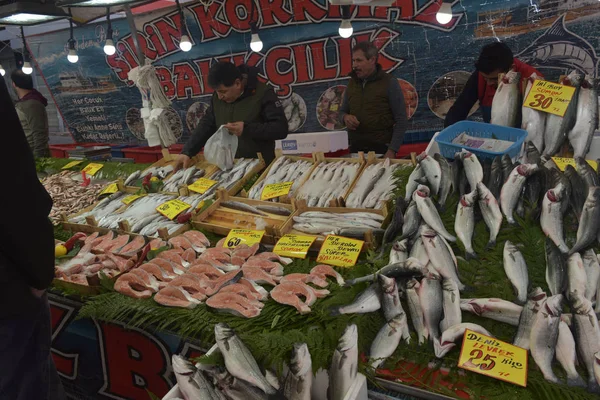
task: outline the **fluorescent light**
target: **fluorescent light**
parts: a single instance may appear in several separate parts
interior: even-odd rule
[[[107,39],[104,46],[104,51],[106,55],[114,55],[116,51],[113,40],[111,39]]]
[[[187,52],[191,50],[192,46],[192,44],[188,36],[186,35],[182,35],[181,38],[179,46],[182,51]]]
[[[353,32],[353,28],[351,24],[350,20],[342,20],[342,21],[338,30],[339,34],[342,38],[348,38],[352,36]]]
[[[67,14],[61,9],[52,5],[21,1],[16,2],[0,6],[0,24],[13,25],[33,25],[67,17]]]
[[[440,8],[436,14],[436,18],[439,23],[443,25],[447,24],[448,23],[452,20],[452,11],[451,4],[446,2],[443,2]]]
[[[32,74],[33,70],[33,69],[30,62],[26,61],[23,65],[22,68],[22,72],[29,75]]]
[[[5,76],[6,72],[0,63],[0,74],[1,76]]]

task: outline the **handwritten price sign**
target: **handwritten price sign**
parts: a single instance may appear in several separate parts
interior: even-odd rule
[[[570,86],[562,85],[556,83],[540,80],[535,80],[522,106],[557,115],[563,117],[572,98],[575,92],[575,88]]]
[[[284,182],[282,183],[277,183],[266,185],[263,190],[261,194],[261,200],[267,200],[289,194],[290,190],[294,183],[295,182]]]
[[[340,267],[351,267],[355,265],[364,243],[364,241],[337,236],[329,235],[326,238],[322,246],[317,259],[317,263],[322,263]]]
[[[282,256],[305,259],[311,246],[316,239],[316,236],[309,236],[286,234],[278,241],[274,248],[273,252]]]
[[[87,175],[94,176],[98,171],[104,167],[104,165],[103,164],[95,163],[91,163],[86,166],[86,167],[82,169],[82,172],[85,172]]]
[[[135,195],[135,194],[126,197],[122,199],[122,203],[126,204],[127,205],[131,204],[133,202],[138,199],[146,196],[146,194]]]
[[[100,194],[101,195],[107,194],[111,194],[115,193],[119,191],[117,184],[118,183],[112,183],[110,184],[104,188]]]
[[[200,194],[204,194],[205,193],[216,184],[219,182],[205,178],[200,178],[188,186],[188,189],[192,191],[196,192]]]
[[[568,165],[571,165],[572,167],[577,168],[576,161],[572,158],[555,157],[551,157],[557,166],[561,171],[564,171]],[[597,171],[598,170],[598,166],[596,161],[592,160],[586,160],[589,165],[595,170]]]
[[[483,335],[467,329],[464,334],[461,352],[458,363],[458,367],[465,369],[511,383],[526,387],[527,379],[527,369],[528,365],[527,350],[498,340],[489,336]]]
[[[64,169],[69,169],[77,165],[78,165],[84,161],[82,160],[75,160],[77,161],[72,161],[67,164],[60,169],[66,170]]]
[[[233,229],[227,236],[223,247],[230,248],[236,247],[241,244],[245,244],[251,246],[260,242],[266,231],[260,231],[241,229]]]
[[[155,210],[171,220],[175,219],[178,215],[191,207],[191,205],[177,199],[175,199],[166,202],[158,206]]]

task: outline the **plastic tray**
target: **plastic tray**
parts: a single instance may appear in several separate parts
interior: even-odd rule
[[[512,158],[516,157],[520,151],[527,134],[525,130],[484,123],[468,121],[460,121],[444,129],[435,139],[439,146],[441,155],[449,159],[454,159],[454,154],[464,148],[470,151],[478,156],[478,158],[490,159],[507,154]],[[498,139],[514,142],[510,147],[503,152],[493,152],[452,143],[452,140],[464,132],[473,137],[489,138],[494,137]]]
[[[159,160],[163,157],[162,152],[161,146],[147,147],[137,147],[127,148],[123,149],[124,158],[133,158],[135,163],[153,163]]]

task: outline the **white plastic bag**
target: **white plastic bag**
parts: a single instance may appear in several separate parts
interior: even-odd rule
[[[222,170],[226,171],[232,169],[234,165],[234,159],[238,146],[238,137],[229,133],[228,129],[222,125],[209,139],[206,143],[204,149],[204,158],[210,163],[218,166]]]

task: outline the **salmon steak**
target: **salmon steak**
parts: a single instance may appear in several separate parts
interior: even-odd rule
[[[201,248],[206,248],[210,246],[210,242],[206,236],[201,232],[194,230],[185,231],[182,235],[188,239],[191,242],[193,246]]]
[[[279,283],[290,282],[295,282],[299,281],[307,284],[312,283],[319,287],[324,288],[328,286],[328,282],[320,277],[315,275],[306,274],[300,273],[294,273],[283,276]]]
[[[144,282],[146,288],[156,293],[159,289],[159,281],[151,274],[141,269],[137,268],[130,271],[129,273],[133,274],[137,276]]]
[[[178,277],[174,279],[170,282],[168,286],[175,286],[183,288],[186,291],[194,298],[198,300],[202,301],[207,298],[205,288],[203,287],[201,279],[197,276],[193,274],[186,273],[186,274]]]
[[[82,274],[74,274],[63,280],[67,281],[80,285],[85,286],[89,286],[89,284],[86,275]]]
[[[337,281],[338,285],[343,286],[345,282],[344,278],[330,266],[321,264],[316,266],[312,268],[310,274],[317,276],[325,280],[329,277]]]
[[[257,301],[250,300],[242,295],[230,292],[224,292],[222,293],[218,293],[211,297],[206,301],[206,305],[214,309],[224,312],[230,313],[237,316],[248,318],[252,318],[260,315],[263,304]]]
[[[192,244],[185,236],[181,235],[168,239],[168,243],[174,248],[180,248],[184,250],[191,249],[192,249]]]
[[[192,263],[195,261],[196,261],[196,252],[191,248],[187,249],[181,254],[181,255],[184,260],[191,264]]]
[[[171,262],[177,266],[182,266],[180,267],[187,268],[190,264],[182,258],[181,254],[175,250],[168,250],[160,253],[155,257],[158,259],[163,259],[167,260]]]
[[[247,259],[255,255],[256,253],[259,249],[259,243],[256,243],[255,245],[249,246],[245,244],[241,244],[234,248],[232,255],[233,256],[237,256],[242,258]]]
[[[194,264],[189,268],[188,273],[189,274],[203,275],[209,277],[209,279],[214,280],[225,274],[224,272],[210,265],[204,264]]]
[[[151,242],[149,243],[152,250],[167,246],[167,242],[166,242],[159,238],[149,241]]]
[[[256,267],[261,269],[273,276],[282,276],[284,271],[283,270],[283,266],[275,262],[270,261],[266,260],[258,260],[250,260],[244,263],[243,267]]]
[[[120,235],[111,241],[105,241],[98,246],[96,246],[97,249],[102,250],[106,252],[111,252],[116,253],[128,243],[130,239],[130,235]]]
[[[115,283],[114,288],[117,292],[133,298],[142,299],[151,297],[153,293],[152,291],[146,288],[146,283],[136,275],[131,273],[127,273],[120,276]]]
[[[288,265],[294,261],[290,258],[282,257],[279,255],[275,253],[271,252],[264,252],[255,255],[249,258],[249,261],[255,259],[262,259],[270,261],[278,262],[284,265]]]
[[[272,299],[281,304],[288,305],[295,307],[301,315],[311,312],[310,306],[316,301],[316,296],[312,289],[302,282],[288,282],[277,285],[270,293]],[[300,296],[304,297],[304,302],[300,297]]]
[[[162,282],[169,282],[178,275],[174,274],[170,274],[158,265],[151,261],[146,263],[138,268],[141,269],[151,274],[158,280]]]
[[[260,268],[256,267],[242,267],[243,275],[245,278],[258,284],[268,284],[273,286],[277,285],[276,279],[278,279],[278,277],[273,276],[269,274]]]
[[[251,290],[258,294],[258,300],[265,301],[269,298],[268,297],[269,292],[264,289],[264,288],[253,281],[251,281],[245,278],[241,278],[238,282],[238,283],[247,287]]]
[[[242,271],[233,271],[226,273],[222,275],[216,279],[211,281],[210,286],[206,291],[207,296],[211,296],[219,291],[222,287],[233,283],[237,283],[241,278],[243,276]]]
[[[141,251],[145,244],[145,240],[143,236],[135,236],[133,240],[123,247],[118,253],[122,255],[128,256],[132,256],[136,254],[140,251]]]
[[[262,295],[251,286],[241,283],[234,283],[221,288],[218,293],[234,293],[245,297],[250,300],[258,301],[262,300]]]
[[[201,301],[193,298],[189,293],[182,288],[178,286],[167,286],[159,291],[154,297],[154,300],[158,303],[165,306],[185,308],[192,309],[202,302]]]
[[[150,262],[159,266],[167,272],[168,274],[173,275],[181,275],[185,273],[185,269],[182,267],[166,259],[160,258],[154,258],[154,259],[150,261]]]

